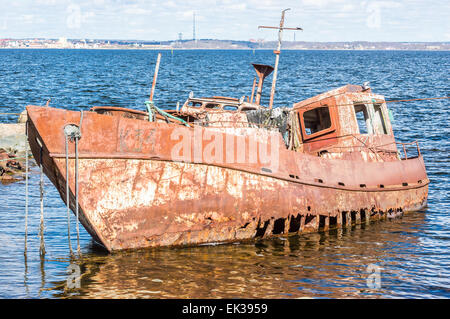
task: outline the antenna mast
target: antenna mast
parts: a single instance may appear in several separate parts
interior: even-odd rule
[[[272,109],[273,105],[273,101],[275,92],[277,76],[278,65],[279,63],[279,58],[281,50],[282,34],[283,30],[302,30],[304,29],[298,27],[294,28],[290,28],[284,27],[284,20],[285,12],[291,9],[289,8],[284,10],[283,9],[282,13],[279,27],[265,26],[260,26],[257,28],[277,29],[279,30],[278,35],[278,46],[276,51],[273,52],[276,54],[275,66],[274,69],[272,85],[270,98],[269,109]]]
[[[195,28],[195,10],[193,13],[193,39],[194,43],[196,41]]]

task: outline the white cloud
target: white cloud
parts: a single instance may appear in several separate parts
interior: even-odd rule
[[[22,18],[23,23],[28,24],[33,23],[34,17],[34,15],[30,14],[25,14],[21,16],[21,20]]]
[[[152,11],[147,9],[137,7],[133,6],[135,7],[130,7],[126,8],[123,12],[127,14],[136,15],[144,15],[151,14]]]
[[[429,41],[447,41],[450,28],[448,16],[449,6],[448,0],[435,0],[431,3],[424,0],[401,0],[397,1],[383,0],[213,0],[170,0],[166,1],[148,0],[28,0],[16,1],[0,0],[0,25],[3,37],[32,37],[36,34],[42,34],[42,29],[50,37],[75,34],[81,37],[135,39],[145,37],[149,34],[142,31],[153,29],[150,40],[175,39],[180,32],[191,34],[193,11],[196,15],[196,37],[205,38],[234,39],[265,38],[270,41],[276,39],[276,32],[258,30],[257,25],[278,25],[282,8],[292,8],[286,14],[286,26],[302,26],[305,31],[297,35],[297,39],[308,41],[338,41],[359,40],[414,41],[422,31],[427,33]]]
[[[345,2],[345,0],[302,0],[302,4],[307,6],[311,6],[322,7],[333,5],[337,3],[340,4]]]
[[[248,6],[244,3],[240,3],[238,4],[233,4],[228,7],[229,9],[241,11],[245,10],[247,7]]]

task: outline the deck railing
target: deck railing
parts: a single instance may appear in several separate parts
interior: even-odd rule
[[[404,155],[404,159],[403,157],[402,160],[406,160],[408,159],[407,148],[408,146],[416,144],[417,157],[420,156],[421,156],[420,148],[417,140],[412,142],[406,143],[400,142],[396,142],[397,145],[402,145]]]

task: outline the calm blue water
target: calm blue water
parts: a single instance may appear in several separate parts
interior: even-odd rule
[[[81,246],[84,258],[72,261],[80,266],[83,274],[80,289],[65,291],[69,262],[65,206],[51,183],[45,179],[45,240],[47,251],[45,259],[39,257],[38,227],[39,223],[39,177],[35,168],[31,180],[28,256],[24,259],[24,182],[0,186],[0,298],[119,297],[170,298],[219,298],[296,298],[300,297],[327,298],[351,297],[366,298],[450,298],[450,207],[449,180],[450,154],[449,99],[389,104],[395,116],[394,129],[398,141],[419,140],[431,181],[428,208],[424,211],[407,214],[401,219],[324,233],[270,240],[254,243],[128,252],[109,255],[96,247],[85,230],[81,230]],[[27,104],[43,105],[51,97],[51,105],[74,109],[86,109],[96,105],[124,106],[142,110],[149,94],[157,51],[0,50],[0,112],[21,112]],[[373,90],[389,99],[401,99],[449,96],[450,52],[283,51],[281,57],[275,106],[287,106],[314,95],[349,83],[359,84],[370,80]],[[155,101],[157,105],[169,108],[183,102],[192,90],[196,96],[207,95],[241,96],[250,94],[254,74],[250,62],[274,64],[272,51],[167,51],[162,56]],[[380,267],[380,288],[367,286],[369,264]],[[265,86],[263,102],[267,104],[271,80],[269,76]],[[1,115],[0,122],[14,122],[18,117]],[[75,223],[72,216],[72,245],[76,245]]]

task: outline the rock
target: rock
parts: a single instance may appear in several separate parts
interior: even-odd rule
[[[18,123],[26,123],[27,119],[27,112],[25,109],[24,112],[23,110],[19,116],[18,121]]]
[[[25,135],[25,123],[0,123],[0,137],[11,135],[19,135],[17,134]]]
[[[0,175],[0,181],[3,185],[7,185],[12,183],[18,181],[19,179],[7,174],[2,174],[4,175]]]
[[[23,179],[25,168],[25,162],[26,148],[29,148],[25,133],[25,123],[9,123],[5,124],[0,124],[0,182],[3,184],[8,184]]]
[[[3,184],[7,183],[8,184],[12,182],[17,181],[23,178],[22,172],[24,171],[25,167],[20,161],[20,159],[15,157],[15,155],[9,154],[5,149],[0,149],[0,180]]]
[[[25,123],[21,123],[13,124],[7,123],[9,124],[0,124],[0,148],[4,149],[9,153],[15,154],[22,157],[25,153],[27,144],[25,133]]]

